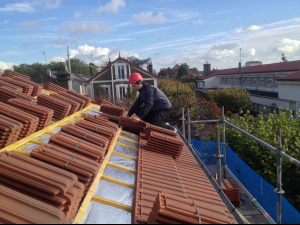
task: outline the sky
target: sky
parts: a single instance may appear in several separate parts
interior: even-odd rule
[[[76,57],[88,63],[92,62],[98,66],[108,59],[115,60],[120,53],[123,58],[133,55],[142,59],[151,57],[154,68],[157,72],[162,68],[172,67],[177,64],[186,63],[190,66],[203,70],[203,64],[208,60],[212,68],[223,69],[237,67],[241,57],[242,65],[247,61],[260,61],[264,64],[277,63],[281,60],[281,56],[283,52],[289,61],[300,60],[300,0],[281,1],[277,0],[254,0],[250,1],[224,0],[205,1],[201,0],[153,0],[149,1],[141,0],[0,0],[0,70],[24,63],[31,64],[37,62],[42,63],[54,61],[63,61],[67,56],[67,45],[70,50],[70,57]]]

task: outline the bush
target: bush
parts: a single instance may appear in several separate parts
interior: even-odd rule
[[[179,80],[183,83],[195,83],[196,86],[197,79],[201,77],[200,76],[196,76],[196,77],[191,78],[193,77],[184,77]]]
[[[273,146],[277,148],[277,132],[280,127],[282,131],[282,149],[285,153],[298,160],[300,160],[300,118],[294,120],[291,109],[284,113],[280,107],[279,115],[275,114],[264,115],[262,111],[257,117],[253,117],[248,110],[242,117],[237,114],[226,120]],[[226,127],[226,141],[242,160],[244,161],[261,176],[274,186],[276,187],[277,161],[277,155],[270,150],[261,145],[237,131],[229,127]],[[294,165],[283,158],[282,162],[283,180],[283,190],[285,190],[285,196],[298,211],[300,210],[300,168]]]
[[[227,88],[229,89],[225,89],[213,91],[207,91],[203,92],[203,94],[204,98],[210,101],[212,100],[216,102],[221,109],[223,105],[226,111],[230,111],[233,113],[238,113],[240,109],[245,111],[247,110],[251,110],[253,106],[252,107],[252,103],[250,100],[251,95],[248,91],[244,89],[232,88]]]
[[[177,96],[177,81],[172,79],[160,79],[158,82],[158,88],[163,91],[166,96],[169,97],[173,96]],[[178,83],[178,91],[179,95],[195,96],[195,87],[196,87],[195,83],[181,83],[179,80]]]

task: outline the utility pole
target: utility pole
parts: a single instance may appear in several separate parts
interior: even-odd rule
[[[44,54],[45,60],[45,64],[47,68],[46,58],[46,55],[45,51],[43,51],[39,53]]]
[[[70,59],[69,48],[67,45],[67,53],[68,59],[69,69],[70,74],[71,72],[71,68]]]
[[[241,51],[241,47],[240,50],[240,59],[239,68],[241,76],[241,90],[243,88],[242,75],[242,71],[241,58],[241,54],[242,56]]]

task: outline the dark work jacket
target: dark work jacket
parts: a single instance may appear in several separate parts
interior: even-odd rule
[[[139,94],[138,98],[134,104],[129,111],[128,115],[129,117],[133,115],[137,110],[140,106],[141,107],[143,103],[144,105],[138,115],[142,120],[150,111],[150,110],[154,111],[169,110],[173,107],[172,106],[170,102],[163,92],[159,89],[149,84],[145,83],[143,83],[143,88],[139,90]]]

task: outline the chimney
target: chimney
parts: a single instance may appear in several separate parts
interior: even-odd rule
[[[211,64],[208,63],[208,61],[206,61],[206,64],[203,64],[204,69],[203,70],[204,76],[210,75],[211,73]]]
[[[109,59],[109,65],[111,62],[110,57]]]
[[[150,63],[147,67],[147,71],[151,73],[153,73],[153,66],[151,60]]]
[[[90,65],[90,74],[92,78],[94,76],[93,63],[88,64]]]

